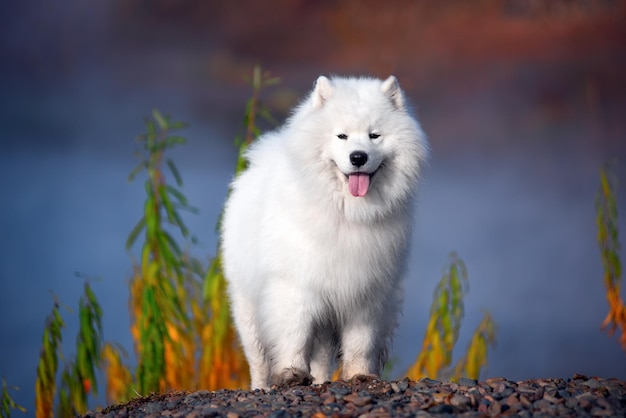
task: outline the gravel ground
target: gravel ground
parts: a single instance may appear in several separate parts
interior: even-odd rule
[[[463,378],[457,383],[427,379],[416,381],[405,380],[389,382],[362,376],[349,381],[328,382],[320,385],[273,388],[267,391],[222,390],[218,391],[178,392],[159,394],[135,399],[127,403],[108,407],[101,411],[88,411],[84,418],[153,417],[225,417],[229,418],[260,417],[282,418],[291,417],[410,417],[453,416],[466,417],[499,416],[541,417],[556,416],[579,417],[626,417],[626,382],[618,380],[575,375],[567,379],[538,379],[515,382],[500,378],[492,378],[482,382]]]

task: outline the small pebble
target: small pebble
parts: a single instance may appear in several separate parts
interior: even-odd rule
[[[450,399],[450,404],[462,410],[464,410],[468,409],[471,403],[471,399],[466,396],[458,394],[454,394]]]
[[[596,388],[600,387],[600,383],[596,380],[594,379],[590,379],[582,383],[584,385],[589,387],[590,388]]]
[[[458,380],[458,383],[460,386],[473,387],[477,386],[478,382],[477,380],[463,377]]]
[[[428,412],[434,414],[451,414],[455,411],[454,410],[451,405],[443,404],[438,404],[428,409]]]

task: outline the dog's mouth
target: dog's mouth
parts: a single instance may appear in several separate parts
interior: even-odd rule
[[[368,192],[372,178],[376,175],[382,166],[382,163],[376,170],[371,173],[361,172],[355,172],[345,175],[348,181],[348,187],[351,194],[355,197],[364,197]]]

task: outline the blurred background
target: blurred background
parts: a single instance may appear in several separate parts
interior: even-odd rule
[[[398,1],[214,1],[122,0],[102,2],[32,0],[28,2],[4,2],[0,9],[0,187],[4,198],[0,210],[0,374],[22,389],[13,397],[33,413],[34,383],[44,321],[56,296],[64,305],[66,355],[71,355],[77,328],[76,308],[83,286],[75,271],[102,278],[92,285],[104,309],[104,336],[131,349],[127,301],[132,259],[124,249],[125,238],[143,212],[143,182],[128,183],[127,176],[136,163],[134,138],[143,131],[143,119],[155,108],[191,124],[184,134],[190,142],[173,154],[185,180],[184,192],[201,213],[185,218],[200,243],[194,252],[205,261],[215,254],[217,238],[214,228],[237,159],[233,139],[242,129],[242,116],[250,88],[243,80],[256,63],[282,79],[281,85],[266,91],[263,98],[281,122],[320,74],[397,76],[412,101],[433,150],[421,187],[414,240],[406,285],[406,304],[394,345],[394,377],[400,376],[419,352],[434,288],[451,251],[457,251],[468,267],[470,286],[458,348],[461,353],[486,309],[497,323],[497,346],[490,354],[484,377],[503,376],[513,380],[543,377],[570,377],[575,373],[626,379],[626,358],[617,341],[599,330],[607,309],[596,237],[594,200],[602,165],[609,162],[618,178],[626,184],[626,1]],[[618,192],[618,206],[626,215],[626,190]]]

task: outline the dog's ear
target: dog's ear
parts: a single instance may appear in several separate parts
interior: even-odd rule
[[[333,86],[331,81],[327,77],[323,76],[319,76],[315,83],[314,88],[312,95],[312,100],[313,108],[317,109],[323,106],[324,102],[330,98],[332,94],[333,90]]]
[[[381,89],[384,94],[389,98],[394,106],[398,109],[404,109],[405,105],[404,95],[395,76],[391,75],[382,83]]]

